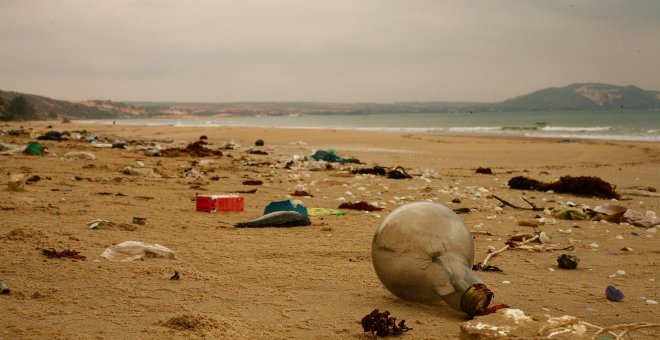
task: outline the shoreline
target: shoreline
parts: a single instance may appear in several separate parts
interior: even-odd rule
[[[603,326],[659,319],[660,311],[646,300],[658,301],[657,228],[646,229],[618,223],[564,220],[540,212],[502,207],[492,194],[524,207],[523,196],[542,207],[551,208],[568,201],[592,207],[604,204],[619,204],[635,211],[660,213],[660,197],[629,196],[617,201],[548,192],[522,191],[508,188],[507,181],[514,176],[528,176],[548,182],[563,176],[597,176],[619,188],[642,186],[660,188],[660,143],[589,141],[568,144],[545,139],[447,136],[335,130],[224,127],[198,128],[131,126],[100,126],[55,122],[18,122],[0,126],[4,130],[25,126],[41,129],[51,124],[56,131],[86,129],[94,134],[139,141],[133,149],[95,148],[85,141],[39,141],[58,157],[20,155],[0,156],[0,167],[5,183],[14,172],[42,178],[25,186],[25,191],[16,192],[0,187],[0,279],[12,292],[1,299],[7,327],[0,329],[0,337],[11,338],[310,338],[367,338],[358,321],[374,309],[387,310],[414,329],[404,336],[409,339],[458,338],[465,316],[442,303],[422,304],[398,299],[383,287],[371,264],[371,244],[375,229],[389,213],[402,204],[427,199],[454,208],[469,208],[470,213],[459,215],[473,235],[475,263],[484,259],[490,249],[500,249],[512,234],[545,231],[558,246],[573,246],[574,250],[556,251],[511,250],[494,257],[489,263],[500,267],[505,273],[476,272],[495,294],[494,304],[505,303],[529,315],[575,316],[590,323]],[[375,212],[344,210],[345,216],[316,216],[308,227],[239,229],[232,225],[259,217],[270,202],[290,199],[301,200],[305,206],[337,209],[342,201],[377,203],[384,210]],[[188,155],[149,157],[136,146],[171,137],[176,147],[196,140],[204,134],[213,149],[231,140],[243,147],[223,151],[223,156],[193,157]],[[149,258],[130,262],[113,262],[100,256],[108,246],[130,240],[159,244],[175,251],[176,259]],[[355,157],[365,164],[341,164],[324,171],[282,167],[279,161],[333,147],[341,157]],[[255,189],[254,193],[244,193],[244,211],[209,213],[195,211],[195,194],[226,194]],[[414,177],[403,181],[374,175],[350,175],[350,169],[376,166],[402,167]],[[87,260],[49,259],[41,255],[41,249],[78,250]],[[580,257],[578,270],[559,269],[556,258],[563,252]],[[125,166],[158,169],[165,177],[143,177],[122,173]],[[604,289],[611,284],[625,292],[625,299],[615,304],[604,298]],[[94,152],[96,160],[62,159],[70,151]],[[23,145],[33,138],[2,135],[0,141]],[[261,138],[267,155],[253,155],[247,151]],[[547,221],[535,228],[521,226],[516,221],[534,219]],[[104,219],[114,223],[89,230],[88,221]],[[491,167],[493,175],[475,174],[477,167]],[[308,189],[311,196],[291,196],[299,188]],[[145,225],[131,224],[135,216],[146,218]],[[634,338],[655,338],[651,329]],[[242,184],[247,180],[260,180],[262,185]],[[201,176],[190,176],[188,169],[199,171]],[[181,279],[170,280],[175,270]]]

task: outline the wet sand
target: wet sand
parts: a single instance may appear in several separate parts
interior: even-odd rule
[[[402,203],[428,199],[454,208],[471,208],[471,213],[459,215],[474,234],[475,263],[486,257],[489,246],[499,250],[511,234],[534,231],[529,227],[518,226],[517,220],[533,218],[538,212],[503,207],[489,195],[494,194],[523,207],[522,191],[508,188],[507,180],[520,174],[549,182],[563,176],[597,176],[619,188],[640,186],[660,188],[660,144],[653,143],[445,136],[330,130],[276,129],[227,127],[205,128],[105,126],[37,122],[1,124],[1,130],[12,130],[21,125],[41,130],[51,123],[56,131],[86,129],[97,135],[111,134],[131,140],[151,141],[171,138],[183,145],[205,134],[213,149],[232,140],[243,147],[224,151],[222,157],[151,157],[138,150],[97,148],[80,141],[42,141],[56,157],[31,156],[23,154],[0,156],[3,184],[0,188],[0,278],[12,291],[0,297],[0,339],[240,338],[259,339],[297,338],[306,339],[367,338],[358,321],[374,309],[387,310],[414,329],[404,335],[406,339],[457,339],[466,316],[443,303],[425,304],[404,301],[387,292],[376,276],[370,260],[372,234],[385,216]],[[490,259],[505,273],[477,272],[495,294],[494,303],[505,303],[530,315],[572,315],[599,326],[659,320],[658,306],[645,301],[658,299],[659,242],[655,230],[621,224],[557,219],[536,229],[552,234],[557,245],[574,245],[574,251],[507,251]],[[312,226],[291,228],[236,229],[232,224],[260,217],[267,203],[285,199],[302,185],[314,196],[297,198],[307,207],[337,208],[342,201],[380,203],[384,209],[376,212],[345,210],[346,215],[312,217]],[[404,167],[414,178],[401,181],[372,175],[350,175],[351,163],[323,171],[281,168],[277,161],[333,147],[340,157],[355,157],[368,166]],[[619,201],[544,192],[525,192],[527,199],[549,209],[564,201],[593,206],[609,202],[645,213],[649,211],[660,213],[660,197],[626,196]],[[174,250],[177,260],[150,258],[128,262],[112,262],[100,256],[108,246],[130,240],[159,244]],[[195,194],[223,194],[257,188],[257,193],[244,194],[245,211],[209,213],[195,211]],[[41,176],[41,181],[26,185],[26,191],[10,192],[5,184],[12,173]],[[87,260],[48,259],[41,252],[47,248],[78,250]],[[136,167],[139,161],[166,176],[157,178],[125,175],[119,171],[126,166]],[[577,271],[558,269],[556,258],[564,252],[581,258]],[[604,289],[611,284],[625,292],[625,300],[616,303],[605,300]],[[70,151],[94,152],[96,160],[67,160],[60,157]],[[263,138],[268,155],[248,154],[245,150]],[[85,223],[95,219],[109,220],[116,225],[91,230]],[[2,143],[25,144],[30,138],[0,135]],[[206,171],[204,178],[184,177],[186,168]],[[475,174],[477,167],[490,167],[494,175]],[[146,217],[146,225],[131,224],[134,216]],[[248,179],[264,181],[259,187],[241,184]],[[211,159],[215,162],[201,167],[190,162]],[[636,338],[652,338],[655,333],[647,332]],[[181,279],[169,280],[176,270]]]

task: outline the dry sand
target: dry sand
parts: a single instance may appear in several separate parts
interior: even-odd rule
[[[509,178],[526,174],[541,180],[554,180],[564,175],[596,175],[620,188],[635,186],[660,187],[660,143],[585,141],[567,143],[551,139],[480,138],[325,130],[100,126],[52,123],[55,131],[87,129],[96,134],[113,134],[130,139],[150,140],[173,137],[178,141],[192,141],[205,134],[215,146],[231,140],[248,147],[261,137],[270,155],[247,155],[243,149],[230,150],[206,168],[209,176],[201,180],[189,177],[149,178],[124,175],[118,171],[139,161],[175,177],[195,159],[185,155],[178,157],[149,157],[135,150],[95,149],[83,141],[42,142],[59,157],[16,155],[0,157],[3,184],[0,188],[0,281],[8,285],[12,294],[0,296],[0,339],[40,339],[217,338],[306,339],[367,338],[358,321],[374,309],[387,310],[414,329],[402,336],[407,339],[457,339],[465,316],[441,302],[434,304],[413,303],[396,298],[383,287],[374,273],[370,258],[372,235],[383,218],[401,203],[429,198],[452,208],[469,207],[473,212],[460,215],[474,235],[476,263],[485,257],[489,246],[499,249],[511,234],[532,229],[518,226],[515,220],[531,218],[534,212],[505,207],[497,212],[499,203],[479,187],[524,207],[520,191],[507,188]],[[659,242],[655,230],[610,223],[559,220],[538,229],[553,234],[558,245],[575,245],[575,251],[536,252],[521,250],[506,251],[490,260],[506,273],[478,273],[495,294],[494,303],[505,303],[530,315],[572,315],[601,326],[641,321],[658,322],[660,306],[644,302],[658,299]],[[292,228],[236,229],[232,224],[259,217],[267,203],[288,198],[299,183],[308,187],[314,197],[297,197],[308,207],[338,208],[340,196],[350,201],[385,202],[385,210],[375,213],[348,210],[345,216],[314,217],[312,226]],[[430,168],[437,178],[397,180],[382,177],[346,175],[349,164],[330,171],[289,170],[275,167],[243,165],[241,157],[273,162],[293,155],[310,156],[313,149],[336,148],[339,156],[355,156],[367,165],[402,166],[411,173]],[[150,259],[114,263],[100,256],[106,247],[129,240],[160,244],[176,251],[177,260]],[[219,194],[254,188],[241,183],[248,178],[265,181],[255,194],[245,194],[245,211],[213,214],[195,211],[195,193]],[[539,206],[554,207],[560,200],[595,206],[608,201],[565,194],[527,192],[527,197]],[[616,203],[642,212],[660,212],[660,197],[631,196]],[[41,181],[27,185],[24,192],[7,191],[10,172],[41,176]],[[42,248],[75,249],[87,260],[49,259],[42,255]],[[558,269],[556,259],[562,253],[571,253],[582,259],[576,271]],[[612,283],[627,295],[621,303],[606,301],[603,290]],[[68,151],[87,151],[95,153],[97,160],[65,160],[60,157]],[[119,224],[113,228],[87,229],[86,222],[100,218]],[[1,135],[0,141],[22,144],[30,139]],[[495,175],[474,174],[476,167],[490,167]],[[147,217],[145,226],[130,224],[134,216]],[[47,122],[25,123],[25,127],[46,128]],[[20,126],[14,122],[0,127],[6,131]],[[653,330],[633,338],[653,338]],[[181,280],[169,280],[176,269]],[[611,277],[619,269],[626,274]],[[573,231],[563,235],[558,229]]]

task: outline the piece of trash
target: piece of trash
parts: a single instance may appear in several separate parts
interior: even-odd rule
[[[464,222],[449,208],[441,204],[425,201],[419,201],[400,206],[390,213],[378,227],[372,240],[371,254],[373,267],[379,279],[390,292],[404,300],[428,303],[443,300],[454,309],[465,313],[470,317],[483,314],[493,298],[493,294],[478,276],[471,270],[474,257],[474,248],[472,236]]]
[[[241,183],[244,185],[262,185],[263,183],[263,181],[259,180],[246,180]]]
[[[178,271],[175,271],[173,276],[169,278],[171,279],[169,280],[178,280],[180,279],[180,275],[179,275]]]
[[[480,263],[479,263],[472,266],[472,270],[476,271],[495,272],[503,272],[503,270],[496,266],[492,265],[487,265],[485,266]]]
[[[298,203],[294,206],[293,202],[290,200],[284,200],[282,201],[275,201],[268,204],[264,209],[263,216],[273,212],[282,211],[294,211],[299,213],[308,219],[309,215],[307,209],[303,204]]]
[[[351,158],[346,159],[340,157],[336,155],[334,149],[328,149],[326,150],[319,150],[314,153],[311,158],[317,161],[322,160],[328,162],[336,162],[341,164],[350,163],[360,163],[359,159]]]
[[[560,268],[574,270],[572,269],[576,269],[580,260],[577,256],[565,254],[561,254],[557,259],[558,265]]]
[[[95,229],[99,227],[102,223],[109,223],[109,221],[105,220],[97,219],[89,222],[87,224],[90,229]]]
[[[659,303],[656,300],[648,299],[644,301],[646,302],[645,303],[649,305],[656,305]]]
[[[545,232],[541,232],[539,235],[539,241],[543,244],[547,244],[552,243],[552,236]]]
[[[402,320],[397,323],[396,318],[391,316],[389,311],[380,312],[377,308],[362,318],[361,322],[364,332],[371,333],[372,337],[374,335],[382,337],[391,336],[397,336],[413,329],[405,326],[405,320]]]
[[[553,208],[550,212],[552,216],[560,219],[569,220],[578,220],[582,221],[590,219],[585,211],[580,208],[572,207],[567,205],[563,205],[558,207]]]
[[[37,142],[29,142],[24,151],[25,154],[32,155],[41,155],[44,151],[42,146]]]
[[[96,160],[96,156],[93,153],[85,152],[72,151],[65,154],[63,156],[64,159],[71,159],[90,160]]]
[[[196,201],[196,211],[212,212],[223,211],[223,212],[230,211],[244,211],[244,197],[237,195],[233,195],[197,195],[195,199]]]
[[[626,272],[623,270],[618,270],[617,269],[616,274],[621,276],[626,275]]]
[[[619,199],[620,195],[615,192],[613,186],[609,183],[597,177],[587,176],[571,177],[573,176],[563,176],[557,181],[549,183],[541,182],[537,180],[522,176],[517,176],[510,179],[508,183],[509,187],[513,189],[525,190],[548,191],[552,190],[557,193],[568,193],[585,196],[590,196],[607,199]]]
[[[85,261],[86,257],[82,255],[79,255],[79,252],[75,250],[65,249],[67,250],[58,251],[53,248],[49,248],[51,249],[42,249],[42,252],[46,257],[51,258],[69,258],[77,260],[81,260]]]
[[[0,295],[6,295],[10,294],[11,290],[9,288],[5,283],[1,282],[0,283]]]
[[[133,224],[144,225],[146,224],[146,217],[138,217],[136,216],[132,218],[132,222]]]
[[[350,209],[354,210],[371,211],[378,211],[383,210],[383,208],[374,206],[368,203],[363,201],[361,201],[354,203],[350,202],[346,202],[339,205],[338,209]]]
[[[623,300],[624,296],[625,296],[623,292],[620,290],[614,287],[615,286],[608,285],[605,290],[605,294],[607,299],[611,301],[617,302]]]
[[[603,220],[610,222],[616,223],[620,222],[622,218],[628,209],[622,206],[607,204],[603,204],[605,205],[600,205],[589,211],[591,213],[595,215],[591,219],[596,221]]]
[[[12,174],[10,175],[10,179],[8,183],[8,190],[16,192],[25,190],[26,177],[24,174],[20,173],[21,174]]]
[[[259,139],[255,141],[255,146],[264,146],[264,141],[261,139]]]
[[[119,171],[124,174],[133,176],[154,177],[161,177],[161,175],[155,172],[153,168],[142,168],[144,167],[136,168],[128,166],[124,168]]]
[[[594,249],[599,248],[599,245],[596,243],[592,243],[591,242],[590,247]]]
[[[106,248],[101,255],[111,261],[118,261],[125,262],[143,258],[145,257],[150,258],[155,258],[176,259],[175,252],[159,244],[152,244],[135,241],[126,241],[119,244]]]
[[[308,208],[308,214],[313,217],[327,215],[341,216],[346,214],[347,213],[338,210],[318,207]]]
[[[491,168],[486,168],[480,167],[476,169],[475,173],[482,174],[493,174]]]
[[[234,224],[235,227],[240,228],[252,228],[275,227],[286,227],[307,226],[312,224],[309,218],[296,211],[277,211],[263,215],[257,219],[245,222],[241,222]]]

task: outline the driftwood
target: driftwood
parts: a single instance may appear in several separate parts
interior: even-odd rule
[[[515,209],[525,210],[538,211],[542,211],[546,208],[537,207],[534,203],[529,201],[525,196],[521,196],[524,201],[528,203],[531,207],[532,208],[521,207],[513,204],[495,195],[491,196],[496,199],[505,205],[511,207]]]

